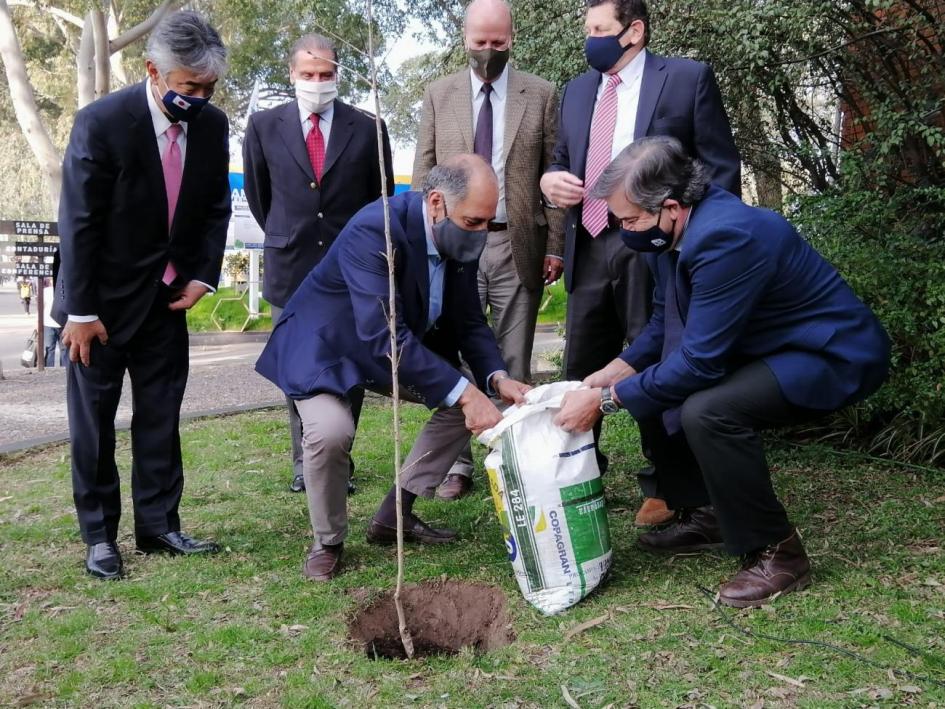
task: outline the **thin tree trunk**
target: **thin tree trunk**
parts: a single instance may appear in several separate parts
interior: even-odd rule
[[[395,505],[397,520],[397,573],[394,602],[398,618],[399,632],[407,658],[412,659],[414,655],[412,636],[408,627],[401,598],[404,578],[404,547],[402,493],[400,482],[401,470],[400,448],[401,444],[399,381],[398,371],[399,360],[397,328],[395,258],[390,227],[390,218],[387,181],[377,69],[374,53],[373,22],[373,0],[367,0],[368,49],[371,77],[371,85],[374,95],[377,144],[381,177],[381,185],[385,232],[386,256],[388,264],[389,298],[389,324],[391,353],[394,447],[394,465]]]
[[[89,14],[92,24],[94,45],[95,87],[95,98],[98,99],[110,92],[110,56],[107,23],[104,13],[98,8],[93,8]]]
[[[128,85],[129,81],[123,65],[122,52],[119,50],[111,53],[110,62],[111,72],[119,85],[124,86]],[[107,17],[107,26],[108,36],[113,37],[117,36],[119,31],[119,22],[118,11],[113,1],[109,5],[109,11]]]
[[[92,17],[90,12],[86,17],[81,33],[78,53],[76,58],[77,72],[77,102],[80,109],[91,103],[95,97],[95,55],[94,32]]]
[[[22,49],[18,40],[6,0],[0,0],[0,55],[3,61],[12,102],[17,120],[24,135],[41,168],[45,179],[53,215],[57,212],[61,183],[61,157],[42,121],[32,87],[29,81]]]

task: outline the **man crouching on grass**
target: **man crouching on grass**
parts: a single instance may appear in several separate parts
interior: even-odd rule
[[[720,548],[744,558],[742,569],[720,589],[720,602],[737,607],[758,606],[810,584],[810,564],[798,534],[774,492],[759,431],[811,420],[865,398],[880,386],[889,370],[890,342],[880,323],[836,272],[779,214],[743,204],[738,198],[709,182],[704,165],[688,156],[675,138],[655,137],[638,140],[618,155],[594,186],[592,198],[603,198],[621,223],[621,237],[627,247],[644,253],[655,281],[653,313],[644,331],[617,359],[584,380],[591,389],[569,393],[555,422],[568,430],[590,430],[600,416],[626,409],[638,422],[644,447],[652,451],[659,494],[677,514],[668,526],[639,536],[640,547],[655,553],[672,554]]]

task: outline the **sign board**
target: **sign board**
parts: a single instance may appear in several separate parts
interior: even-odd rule
[[[15,273],[16,277],[53,277],[53,263],[48,263],[22,262],[16,264]]]
[[[58,250],[58,244],[50,244],[34,242],[21,242],[19,241],[15,243],[15,256],[21,257],[24,256],[55,256]]]
[[[250,210],[244,189],[244,174],[232,172],[228,175],[230,179],[232,211],[231,224],[232,228],[228,240],[227,246],[239,248],[242,241],[242,248],[255,248],[249,244],[261,244],[264,240],[264,233],[255,220]]]
[[[4,220],[0,222],[0,234],[20,236],[32,236],[43,237],[58,236],[58,226],[57,222],[36,221],[26,220]]]

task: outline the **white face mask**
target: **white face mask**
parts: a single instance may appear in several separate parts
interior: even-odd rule
[[[320,113],[328,108],[338,95],[337,80],[327,81],[316,81],[297,79],[295,83],[296,96],[301,107],[311,113]]]

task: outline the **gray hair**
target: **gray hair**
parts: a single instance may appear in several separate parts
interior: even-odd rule
[[[463,201],[468,193],[469,183],[476,170],[487,170],[493,180],[497,180],[493,169],[489,163],[479,156],[474,154],[459,154],[442,163],[435,165],[426,176],[421,187],[424,197],[428,197],[431,191],[440,191],[447,197],[447,201],[454,204]]]
[[[160,73],[166,76],[169,72],[179,69],[191,71],[200,77],[221,77],[227,70],[227,51],[217,31],[200,14],[190,11],[180,11],[169,15],[154,29],[147,42],[146,57],[154,63]]]
[[[657,213],[666,199],[673,199],[685,206],[690,206],[701,200],[708,188],[710,180],[708,169],[701,161],[691,158],[677,139],[669,136],[654,136],[640,139],[623,149],[604,171],[589,193],[592,199],[607,199],[621,189],[628,200],[649,213]]]
[[[294,67],[298,53],[303,51],[308,52],[322,50],[331,52],[337,68],[337,51],[336,46],[332,40],[322,35],[315,33],[311,33],[301,37],[292,45],[289,57],[289,65]]]

